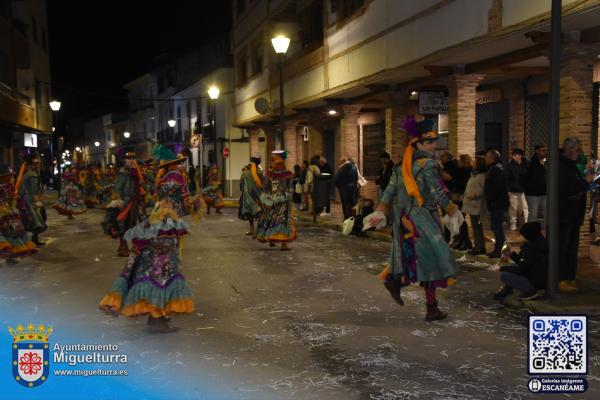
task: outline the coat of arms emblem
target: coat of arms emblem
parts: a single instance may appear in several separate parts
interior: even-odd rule
[[[42,324],[36,327],[31,323],[25,327],[18,325],[15,330],[9,326],[9,333],[13,336],[12,353],[12,368],[13,378],[20,384],[27,387],[35,387],[40,385],[46,381],[49,375],[49,365],[50,361],[49,352],[49,344],[48,339],[53,331],[53,327],[46,327]]]

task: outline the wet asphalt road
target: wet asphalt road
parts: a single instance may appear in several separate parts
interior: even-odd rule
[[[210,215],[192,229],[184,244],[183,270],[194,293],[197,312],[172,319],[182,330],[172,335],[148,336],[144,319],[113,318],[98,312],[96,305],[120,270],[125,260],[115,256],[117,243],[102,234],[99,224],[103,212],[94,209],[70,222],[50,211],[50,229],[44,236],[50,242],[39,254],[16,265],[0,266],[0,310],[20,309],[26,318],[47,320],[60,330],[77,331],[91,343],[117,343],[128,352],[132,367],[131,382],[151,387],[168,381],[174,398],[289,399],[515,399],[534,398],[527,389],[526,310],[507,310],[492,300],[491,294],[498,287],[496,271],[466,267],[454,287],[439,292],[440,307],[450,313],[447,321],[428,323],[423,320],[425,308],[422,289],[415,287],[403,292],[405,307],[396,306],[375,275],[385,263],[390,244],[368,239],[342,237],[339,233],[312,227],[301,227],[291,252],[278,251],[244,236],[246,225],[235,217],[234,210],[226,210],[225,215]],[[590,350],[590,392],[570,398],[600,398],[600,378],[596,374],[600,359],[595,348]],[[590,322],[590,334],[598,337],[598,323]]]

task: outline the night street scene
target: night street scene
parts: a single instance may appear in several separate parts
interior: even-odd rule
[[[0,0],[0,400],[94,400],[98,399],[201,400],[441,400],[600,399],[600,0],[136,0]]]

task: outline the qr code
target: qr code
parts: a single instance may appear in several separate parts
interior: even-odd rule
[[[529,374],[587,374],[587,316],[540,316],[530,315],[529,320],[529,337],[528,346]]]

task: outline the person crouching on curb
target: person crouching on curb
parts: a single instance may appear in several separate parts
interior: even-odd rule
[[[521,293],[519,299],[526,300],[530,300],[538,296],[538,290],[545,288],[548,274],[548,244],[546,238],[542,235],[541,226],[538,222],[528,222],[521,227],[519,233],[528,241],[522,245],[519,253],[511,253],[510,258],[517,264],[504,266],[500,267],[500,279],[503,283],[503,287],[494,295],[495,299],[501,302],[517,288]]]

